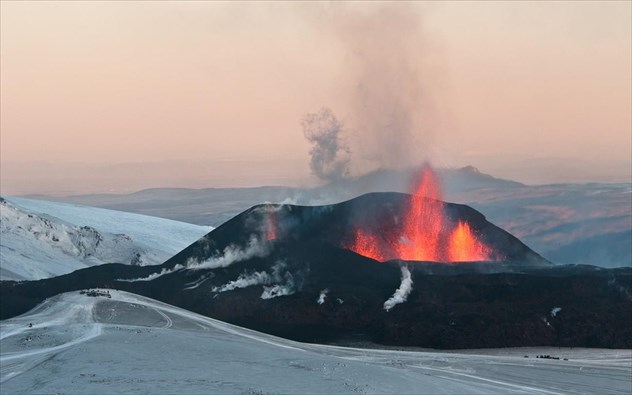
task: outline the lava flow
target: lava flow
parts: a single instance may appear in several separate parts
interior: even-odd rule
[[[409,205],[404,213],[401,227],[397,231],[377,234],[358,227],[354,231],[354,235],[352,243],[346,247],[359,254],[381,261],[397,259],[420,261],[451,262],[458,262],[492,260],[492,250],[478,239],[467,222],[459,221],[455,226],[445,215],[441,189],[439,180],[431,168],[427,165],[423,170],[418,184],[411,197]]]

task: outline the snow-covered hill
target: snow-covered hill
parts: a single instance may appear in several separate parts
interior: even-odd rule
[[[281,393],[353,393],[410,394],[427,393],[458,394],[566,394],[628,394],[632,383],[629,369],[632,358],[631,350],[567,349],[519,349],[473,350],[465,352],[420,352],[348,348],[301,343],[259,333],[195,314],[154,300],[126,292],[110,290],[111,298],[82,295],[78,292],[63,294],[50,298],[27,314],[0,323],[0,382],[4,393],[180,393],[262,394]],[[540,355],[548,355],[561,359],[535,358]]]
[[[0,280],[35,280],[59,275],[90,266],[113,262],[140,265],[152,265],[161,263],[211,230],[212,228],[152,217],[84,206],[16,198],[0,199]]]

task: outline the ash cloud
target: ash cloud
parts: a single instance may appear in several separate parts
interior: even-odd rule
[[[303,131],[304,135],[312,145],[310,152],[310,168],[313,174],[320,178],[321,180],[330,182],[339,180],[349,175],[349,170],[350,150],[343,138],[343,125],[335,116],[329,108],[323,108],[316,113],[309,113],[304,116],[302,122]]]
[[[337,86],[339,90],[337,99],[345,109],[344,123],[348,126],[350,149],[345,152],[354,154],[348,161],[338,163],[341,167],[331,171],[331,177],[320,177],[328,181],[344,174],[343,169],[351,167],[356,174],[380,168],[401,168],[413,166],[432,158],[432,133],[438,121],[438,108],[435,104],[442,79],[440,68],[440,52],[423,27],[422,5],[400,2],[368,3],[337,3],[330,6],[314,21],[324,32],[330,32],[340,45],[343,52],[344,63]],[[335,145],[329,144],[327,153],[330,157],[337,152]],[[324,156],[315,156],[312,152],[312,165]],[[345,130],[339,130],[334,127],[337,137],[344,135]],[[335,119],[334,114],[329,114],[330,119]]]
[[[391,297],[384,304],[384,310],[389,311],[396,305],[399,304],[404,303],[407,299],[409,295],[412,290],[413,283],[411,274],[408,268],[404,266],[401,267],[402,276],[401,283],[399,287]]]

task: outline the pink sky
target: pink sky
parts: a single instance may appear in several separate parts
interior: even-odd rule
[[[179,186],[200,187],[309,182],[308,145],[299,126],[302,115],[328,105],[347,125],[356,173],[378,165],[394,165],[378,151],[390,137],[380,136],[380,130],[364,132],[379,123],[380,109],[391,111],[401,97],[411,118],[402,166],[429,159],[441,166],[476,165],[484,171],[529,182],[629,181],[632,151],[631,2],[456,2],[413,4],[246,3],[192,2],[2,2],[1,7],[1,194],[112,191],[134,190],[151,186]],[[358,110],[357,82],[376,84],[381,102],[372,101],[365,112]],[[138,173],[108,180],[103,169],[137,162]],[[552,179],[551,172],[528,164],[534,161],[545,164],[568,163],[566,171]],[[418,79],[421,94],[404,93],[411,79]],[[359,64],[356,52],[371,49],[367,64]],[[367,80],[365,75],[377,61],[377,74]]]

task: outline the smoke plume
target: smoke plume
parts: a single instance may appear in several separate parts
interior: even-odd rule
[[[296,292],[294,277],[289,271],[285,271],[286,265],[284,261],[279,261],[271,268],[273,272],[269,273],[264,271],[260,272],[255,272],[251,274],[243,273],[236,279],[219,287],[213,287],[212,292],[220,293],[234,290],[240,288],[245,288],[258,285],[264,285],[261,299],[269,299],[281,296],[290,295]]]
[[[327,289],[323,289],[319,295],[317,302],[320,305],[322,305],[325,301],[327,295],[329,291],[329,289],[325,288]]]
[[[344,122],[348,126],[350,150],[353,154],[350,160],[354,173],[360,173],[378,168],[398,168],[414,166],[431,158],[431,137],[438,120],[437,101],[441,76],[438,52],[422,26],[422,5],[402,2],[384,2],[380,3],[337,3],[328,7],[315,22],[322,31],[330,32],[342,47],[343,69],[337,82],[338,94],[334,100],[342,105],[345,111]],[[341,166],[330,174],[340,176],[349,164],[347,160],[337,164]],[[312,154],[312,165],[318,169],[319,159],[325,156]],[[339,136],[339,121],[332,124],[333,135]],[[336,146],[332,145],[328,152],[330,159],[335,152]],[[335,121],[334,115],[328,112],[326,117]]]
[[[412,290],[413,283],[411,274],[408,268],[404,266],[401,267],[402,276],[401,283],[399,287],[391,297],[384,304],[384,310],[389,311],[396,305],[402,303],[406,301],[408,296]]]
[[[226,284],[220,287],[214,287],[211,292],[222,292],[231,291],[238,288],[244,288],[256,285],[265,284],[269,284],[272,280],[270,276],[267,272],[263,271],[264,272],[255,272],[249,275],[247,274],[241,274],[237,279]]]
[[[309,113],[304,116],[302,123],[304,135],[313,146],[310,151],[310,168],[312,173],[324,181],[337,181],[349,175],[349,158],[350,150],[342,138],[343,124],[337,119],[329,108],[322,108],[318,113]]]
[[[260,297],[262,299],[270,299],[281,296],[286,296],[294,294],[296,290],[295,289],[293,279],[290,274],[289,280],[284,284],[276,284],[268,287],[264,287],[264,290]]]
[[[226,267],[234,263],[256,257],[265,257],[269,252],[269,244],[260,240],[254,236],[252,236],[249,241],[247,246],[243,248],[233,245],[226,247],[221,255],[213,257],[201,262],[194,259],[189,260],[187,263],[187,269],[212,269]]]
[[[177,271],[181,270],[185,268],[183,265],[178,264],[173,267],[174,268],[169,269],[163,268],[160,272],[156,272],[151,274],[146,277],[131,279],[118,279],[115,281],[128,282],[148,281],[152,281],[155,279],[174,272]]]
[[[272,267],[272,273],[271,277],[276,284],[269,286],[264,286],[264,289],[260,297],[262,299],[270,299],[281,296],[293,295],[296,291],[294,276],[288,271],[282,272],[285,268],[285,262],[280,261],[276,265]]]

